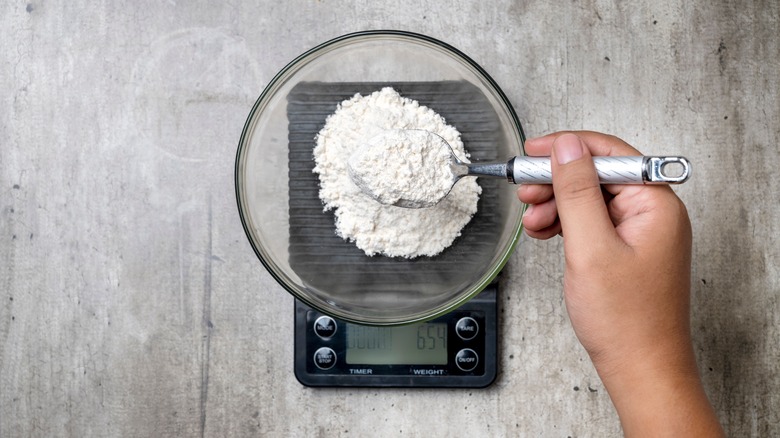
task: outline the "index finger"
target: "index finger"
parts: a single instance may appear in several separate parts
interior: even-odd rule
[[[524,146],[526,153],[530,156],[547,156],[551,155],[552,145],[557,138],[562,135],[568,133],[577,135],[582,140],[593,156],[632,156],[643,155],[639,151],[621,139],[615,136],[592,131],[560,131],[536,138],[527,140]]]

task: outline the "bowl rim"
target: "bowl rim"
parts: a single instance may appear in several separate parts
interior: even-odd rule
[[[237,207],[244,232],[256,256],[275,281],[294,297],[312,308],[350,323],[378,326],[396,326],[424,322],[449,313],[473,298],[495,281],[515,250],[523,229],[522,218],[519,222],[499,262],[470,288],[470,292],[464,294],[458,299],[423,314],[418,313],[401,320],[362,318],[341,312],[336,308],[325,308],[318,302],[302,295],[285,281],[274,269],[272,260],[267,260],[258,246],[262,244],[254,241],[248,224],[247,213],[242,207],[242,196],[239,182],[241,173],[241,158],[245,149],[246,139],[253,125],[255,114],[274,93],[279,82],[287,78],[289,72],[297,68],[301,61],[327,47],[353,39],[378,38],[395,36],[428,43],[441,48],[460,59],[476,71],[478,76],[486,82],[506,109],[513,126],[520,138],[520,150],[525,154],[524,145],[526,138],[521,124],[513,106],[504,92],[483,67],[457,48],[438,39],[419,33],[400,30],[380,29],[353,32],[341,35],[319,44],[305,51],[284,66],[267,84],[253,105],[248,115],[240,136],[234,166],[234,185]],[[522,204],[521,218],[527,206]]]

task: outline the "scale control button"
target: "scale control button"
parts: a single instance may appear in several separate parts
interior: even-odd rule
[[[479,330],[479,326],[476,320],[470,317],[463,317],[457,322],[456,327],[456,332],[459,337],[464,340],[471,340],[478,334]]]
[[[336,321],[332,318],[328,316],[321,316],[315,320],[314,325],[314,331],[320,338],[325,339],[332,337],[336,333],[337,329],[337,325]]]
[[[466,371],[472,371],[476,368],[479,361],[479,357],[476,352],[470,348],[465,348],[459,351],[455,356],[455,363],[461,370]]]
[[[320,369],[325,370],[332,368],[335,364],[337,359],[336,354],[331,348],[326,347],[322,347],[317,349],[314,355],[314,362],[316,366]]]
[[[458,352],[455,358],[455,362],[459,369],[466,372],[474,370],[477,366],[479,360],[476,352],[471,349],[465,348]]]

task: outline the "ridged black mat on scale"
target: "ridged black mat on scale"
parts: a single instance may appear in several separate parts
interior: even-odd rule
[[[474,272],[473,263],[487,264],[495,252],[501,232],[498,205],[498,186],[507,182],[493,179],[481,178],[479,182],[483,189],[476,214],[451,246],[435,257],[420,257],[410,260],[379,255],[370,257],[352,243],[336,235],[333,211],[324,212],[319,195],[319,180],[314,168],[313,150],[318,132],[324,127],[327,117],[335,112],[339,103],[359,93],[364,96],[390,85],[403,96],[416,100],[434,110],[459,131],[472,161],[498,161],[496,146],[501,134],[497,115],[480,90],[467,82],[445,81],[440,82],[362,83],[340,83],[306,82],[298,84],[289,92],[287,111],[289,123],[289,178],[290,264],[296,272],[308,276],[304,280],[312,287],[326,291],[348,288],[358,292],[361,284],[383,284],[390,288],[395,284],[450,284],[454,288],[471,279],[462,279],[464,270]]]

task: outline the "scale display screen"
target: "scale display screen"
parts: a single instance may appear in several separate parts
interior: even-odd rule
[[[346,324],[346,347],[345,360],[347,364],[376,365],[446,365],[448,361],[447,338],[448,327],[446,323],[423,323],[405,326],[393,327],[376,327]]]

